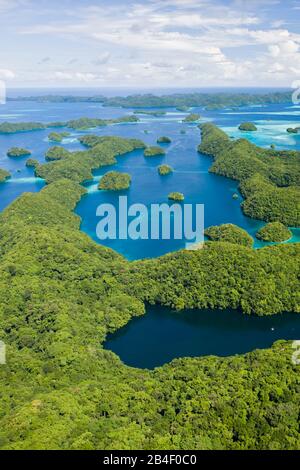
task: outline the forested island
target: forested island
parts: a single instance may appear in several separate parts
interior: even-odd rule
[[[25,132],[39,130],[45,129],[46,127],[44,124],[36,122],[28,122],[16,123],[2,122],[4,123],[0,123],[0,134],[9,134],[19,132]]]
[[[10,98],[7,100],[16,101],[58,102],[90,102],[101,103],[105,106],[121,107],[128,108],[155,108],[174,107],[181,111],[186,112],[191,107],[202,107],[208,110],[228,108],[253,105],[264,105],[280,103],[289,103],[291,99],[291,92],[288,90],[283,92],[255,93],[215,92],[197,93],[198,92],[189,93],[177,93],[164,95],[144,94],[137,94],[124,97],[119,96],[115,97],[93,96],[62,96],[52,95]]]
[[[10,134],[20,132],[24,132],[42,130],[49,128],[62,127],[66,127],[75,130],[84,130],[116,124],[120,124],[135,123],[139,121],[138,117],[134,115],[130,115],[112,119],[107,119],[89,118],[85,117],[71,120],[64,122],[39,123],[37,122],[26,122],[12,123],[6,122],[0,123],[0,134]],[[52,133],[52,134],[57,135],[60,133]]]
[[[149,146],[151,147],[147,147],[144,151],[144,156],[147,157],[164,156],[166,152],[165,151],[162,147],[156,146]]]
[[[168,198],[169,200],[178,201],[183,201],[184,199],[184,195],[182,193],[178,192],[171,192],[170,194],[169,192]]]
[[[161,164],[158,168],[158,171],[159,175],[164,176],[169,174],[173,172],[173,171],[172,167],[166,164],[162,165]]]
[[[66,149],[60,146],[53,146],[46,152],[45,157],[46,160],[49,161],[61,160],[62,159],[69,156],[70,154],[70,152]]]
[[[300,127],[295,127],[297,128],[287,128],[287,132],[290,133],[294,134],[298,134],[298,133],[300,129]]]
[[[48,139],[51,141],[59,143],[63,141],[63,139],[69,136],[71,134],[68,132],[52,132],[48,135]]]
[[[26,167],[31,168],[35,168],[38,164],[39,166],[39,164],[38,160],[30,158],[26,161]]]
[[[7,156],[10,157],[14,157],[12,158],[18,157],[22,157],[31,155],[31,151],[28,150],[24,148],[18,147],[11,147],[7,152]]]
[[[253,131],[257,131],[257,128],[255,124],[251,122],[243,122],[239,125],[238,129],[242,131],[253,132]]]
[[[206,229],[205,229],[204,233],[209,239],[213,241],[226,242],[238,244],[244,246],[252,247],[254,241],[252,237],[248,233],[247,231],[233,224],[225,224],[218,226],[212,226]]]
[[[292,232],[284,225],[280,222],[272,222],[267,224],[263,227],[256,233],[256,237],[261,240],[268,242],[281,242],[289,240],[292,236]]]
[[[157,139],[157,143],[159,144],[164,143],[162,144],[167,144],[171,143],[171,139],[168,137],[166,136],[162,136]]]
[[[159,110],[154,110],[156,111],[150,110],[136,110],[135,109],[134,114],[138,114],[147,115],[155,117],[161,117],[165,115],[166,113],[165,111]]]
[[[5,170],[1,169],[0,170],[0,183],[4,182],[11,176],[9,172]]]
[[[101,178],[98,187],[101,190],[108,190],[117,191],[124,190],[129,188],[131,183],[131,177],[128,173],[124,173],[116,171],[112,171],[107,173]]]
[[[245,200],[242,204],[243,211],[247,216],[269,222],[279,221],[288,226],[300,227],[300,219],[299,203],[300,197],[300,152],[294,151],[277,151],[273,149],[264,149],[256,146],[245,139],[240,139],[233,141],[221,130],[211,123],[200,125],[202,141],[198,148],[199,152],[212,156],[214,161],[210,169],[211,172],[239,181],[239,188]]]
[[[183,119],[183,122],[190,123],[196,122],[200,120],[201,118],[201,116],[197,113],[192,113],[188,115]]]

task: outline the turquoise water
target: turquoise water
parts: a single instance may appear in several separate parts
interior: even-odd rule
[[[155,145],[158,137],[164,135],[171,137],[173,143],[164,146],[166,151],[166,157],[144,158],[142,151],[135,151],[127,155],[118,157],[118,163],[112,167],[106,167],[95,172],[93,180],[84,184],[88,192],[82,199],[75,210],[82,220],[81,229],[98,242],[96,235],[96,227],[99,220],[96,215],[96,208],[103,202],[115,204],[120,194],[128,194],[129,204],[138,202],[148,206],[152,203],[167,202],[167,194],[172,191],[184,192],[186,203],[197,203],[205,205],[205,226],[227,223],[233,223],[245,228],[252,236],[264,223],[244,217],[240,207],[241,197],[236,201],[231,196],[238,191],[236,182],[207,172],[212,162],[209,157],[197,153],[197,146],[200,141],[200,133],[196,124],[185,124],[180,121],[187,115],[170,108],[165,116],[157,118],[149,116],[140,116],[141,121],[136,124],[121,124],[90,131],[99,135],[113,135],[143,139],[147,145]],[[286,127],[295,127],[299,125],[300,107],[287,104],[217,111],[207,112],[197,108],[192,110],[201,114],[202,122],[210,121],[214,122],[235,138],[242,136],[261,146],[268,146],[274,142],[278,148],[300,149],[300,135],[291,135],[286,132]],[[6,156],[7,148],[14,146],[22,146],[32,150],[32,157],[42,162],[46,151],[52,144],[47,139],[50,129],[38,131],[0,136],[0,168],[8,169],[12,174],[12,179],[0,185],[0,211],[24,191],[39,191],[43,186],[43,181],[34,178],[33,170],[25,167],[26,158],[12,159]],[[110,118],[131,114],[133,109],[107,108],[97,103],[54,103],[10,102],[0,107],[0,121],[61,121],[84,116]],[[188,241],[122,240],[108,240],[101,243],[118,251],[129,259],[135,259],[158,256],[185,247]],[[128,192],[118,193],[99,191],[97,187],[98,181],[104,173],[112,169],[129,172],[132,177],[132,185]],[[70,136],[63,141],[62,145],[69,150],[83,149],[76,138],[83,133],[73,131]],[[242,120],[250,120],[256,123],[259,130],[255,133],[242,133],[236,129]],[[161,178],[157,172],[157,166],[162,163],[166,163],[174,167],[174,173]],[[290,241],[300,241],[300,230],[293,230],[294,238]],[[256,239],[255,247],[266,245]],[[181,134],[183,128],[187,133]]]
[[[192,357],[212,355],[223,356],[246,353],[255,349],[269,347],[276,341],[280,339],[291,340],[296,340],[300,338],[300,327],[299,314],[287,314],[263,317],[244,315],[239,312],[230,310],[221,311],[215,310],[188,310],[176,312],[158,306],[148,308],[146,315],[131,320],[128,325],[109,336],[104,347],[116,353],[126,365],[142,368],[153,368],[164,364],[176,358],[183,357]]]

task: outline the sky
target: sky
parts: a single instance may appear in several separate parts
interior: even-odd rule
[[[300,86],[300,0],[136,0],[132,1],[110,0],[0,0],[0,79],[12,88],[27,87],[115,87],[126,88],[185,87],[289,87],[298,80]]]

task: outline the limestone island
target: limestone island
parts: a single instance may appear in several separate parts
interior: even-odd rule
[[[152,110],[135,110],[134,113],[135,114],[150,115],[148,116],[159,117],[164,116],[166,113],[166,111],[158,110],[150,111]]]
[[[53,161],[60,160],[70,155],[70,152],[62,147],[58,146],[54,146],[50,148],[45,155],[45,159],[48,161]]]
[[[224,224],[217,226],[212,226],[204,230],[204,234],[212,241],[223,242],[227,242],[236,244],[244,246],[252,247],[253,243],[253,238],[249,235],[247,231],[233,224]]]
[[[170,166],[165,164],[166,165],[161,165],[158,167],[158,171],[159,175],[164,176],[169,174],[173,172],[172,166],[171,168]]]
[[[101,179],[98,186],[98,189],[103,190],[110,190],[115,191],[124,190],[129,188],[131,183],[131,176],[127,173],[123,173],[116,171],[112,171],[107,173],[101,178]]]
[[[171,192],[170,194],[169,192],[168,198],[169,200],[180,201],[184,201],[184,194],[183,194],[179,192]]]
[[[9,172],[5,170],[1,169],[0,170],[0,183],[4,182],[11,176]]]
[[[31,168],[36,168],[39,164],[38,160],[30,158],[26,161],[26,167]]]
[[[161,156],[165,155],[165,150],[158,146],[150,146],[144,150],[144,156],[147,157]]]
[[[300,129],[300,127],[295,127],[297,128],[287,128],[287,132],[289,133],[298,134],[298,132]]]
[[[62,142],[62,140],[70,135],[70,133],[68,132],[51,132],[48,136],[49,141],[58,142],[58,143]]]
[[[36,130],[41,130],[46,128],[45,124],[34,122],[30,122],[14,123],[4,122],[0,124],[0,134],[9,134],[19,132],[24,132]]]
[[[244,122],[239,125],[238,129],[242,131],[251,131],[249,132],[257,131],[257,128],[254,123],[250,122]]]
[[[262,227],[256,234],[256,238],[268,242],[282,242],[288,240],[292,237],[292,232],[283,224],[281,222],[275,221],[276,222],[271,222]]]
[[[232,197],[234,200],[237,200],[239,197],[240,196],[236,193],[234,193]]]
[[[31,155],[31,152],[28,150],[24,148],[18,147],[11,147],[7,152],[7,156],[10,157],[22,157]]]
[[[189,112],[190,108],[191,107],[186,106],[182,105],[184,106],[180,106],[176,107],[176,110],[180,112]]]
[[[190,113],[189,115],[184,118],[183,122],[190,123],[199,121],[201,118],[201,116],[197,113]]]
[[[163,137],[159,137],[157,140],[157,142],[158,144],[163,143],[167,144],[171,143],[171,139],[170,138],[166,136],[161,136]]]

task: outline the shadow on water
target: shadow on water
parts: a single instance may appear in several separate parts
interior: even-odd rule
[[[245,353],[258,348],[268,348],[278,339],[293,340],[300,339],[300,315],[289,313],[261,317],[252,315],[245,315],[235,310],[186,310],[179,312],[175,312],[170,309],[157,306],[147,307],[147,312],[144,316],[133,319],[126,326],[109,336],[104,346],[119,355],[123,362],[130,366],[150,369],[164,364],[176,358],[189,356],[193,357],[211,355],[226,356]]]

